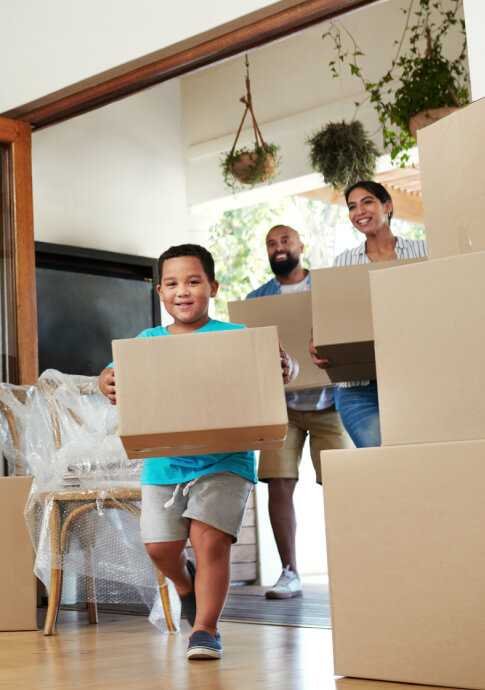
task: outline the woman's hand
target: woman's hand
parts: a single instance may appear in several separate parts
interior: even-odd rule
[[[99,386],[101,393],[107,397],[112,405],[116,405],[116,396],[115,377],[114,368],[108,367],[101,372],[99,376]]]
[[[310,355],[315,365],[322,369],[326,369],[332,363],[327,359],[323,359],[319,358],[318,354],[313,342],[313,331],[312,329],[311,336],[309,345],[309,349]]]
[[[283,381],[285,385],[292,382],[295,379],[299,372],[299,365],[297,361],[291,358],[284,348],[279,344],[280,357],[282,373],[283,377]]]

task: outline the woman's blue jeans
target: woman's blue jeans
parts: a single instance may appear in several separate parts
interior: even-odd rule
[[[339,411],[343,425],[357,448],[381,446],[377,383],[371,380],[370,385],[336,389],[336,406]]]

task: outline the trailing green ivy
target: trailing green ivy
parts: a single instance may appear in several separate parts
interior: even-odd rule
[[[397,47],[395,55],[388,70],[377,80],[373,81],[365,77],[359,62],[364,53],[342,23],[332,23],[330,29],[321,38],[333,40],[335,58],[329,62],[329,68],[333,77],[339,77],[342,64],[348,62],[350,73],[360,79],[377,114],[382,128],[384,149],[390,153],[391,159],[399,162],[402,168],[409,160],[408,150],[416,143],[409,129],[409,121],[411,117],[424,110],[449,106],[462,106],[469,102],[468,76],[465,66],[466,46],[465,23],[458,15],[464,0],[411,0],[408,8],[403,10],[406,19],[402,35],[395,43]],[[459,53],[454,60],[443,56],[443,39],[453,30],[458,32],[463,38]],[[346,39],[350,40],[351,48],[345,49]],[[408,51],[401,52],[407,39]],[[355,103],[358,108],[362,101]]]

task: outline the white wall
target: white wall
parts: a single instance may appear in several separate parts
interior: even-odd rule
[[[485,2],[482,0],[464,0],[464,8],[468,45],[468,53],[470,69],[470,74],[472,90],[472,99],[475,100],[485,97],[485,55],[483,47],[483,28],[485,25]]]
[[[35,240],[155,257],[171,244],[186,241],[186,204],[180,119],[180,80],[173,80],[150,90],[33,134],[34,233]]]
[[[177,3],[170,0],[85,0],[78,2],[71,0],[12,0],[2,3],[1,18],[4,29],[0,46],[0,113],[89,77],[160,49],[271,4],[274,0],[211,0],[207,2],[192,0]]]

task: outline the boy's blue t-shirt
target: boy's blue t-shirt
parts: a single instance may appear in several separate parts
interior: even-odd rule
[[[167,457],[145,459],[141,477],[141,484],[153,484],[162,485],[183,483],[207,474],[224,471],[235,473],[255,483],[257,482],[255,453],[251,451],[203,455]],[[210,319],[206,325],[192,334],[207,332],[237,329],[244,328],[244,326]],[[137,337],[154,337],[171,335],[164,326],[159,326],[142,331]]]

